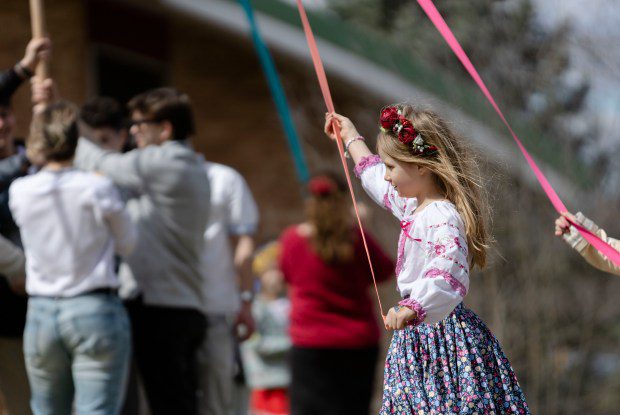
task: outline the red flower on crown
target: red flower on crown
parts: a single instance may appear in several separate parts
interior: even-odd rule
[[[397,107],[386,107],[381,111],[380,120],[381,125],[384,129],[389,131],[393,131],[393,128],[398,121],[400,117]]]
[[[312,195],[321,197],[326,196],[333,194],[336,190],[336,186],[334,182],[327,177],[323,176],[319,176],[311,179],[308,186],[309,190]]]
[[[412,143],[417,135],[417,132],[413,126],[413,125],[407,118],[401,117],[400,121],[401,127],[398,133],[398,138],[402,143],[407,144]]]

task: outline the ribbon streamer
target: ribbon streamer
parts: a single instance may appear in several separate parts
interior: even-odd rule
[[[335,111],[327,79],[314,36],[301,0],[296,0],[300,16],[311,55],[322,93],[328,112],[333,113]],[[347,163],[345,158],[343,145],[338,124],[334,121],[332,124],[336,137],[336,142],[338,149],[340,158],[346,177],[357,220],[371,273],[376,294],[381,314],[385,322],[385,315],[378,290],[376,279],[368,247],[359,213]]]
[[[513,130],[477,71],[453,34],[451,30],[435,6],[432,0],[417,0],[420,5],[431,21],[460,61],[463,65],[494,109],[511,134],[547,196],[558,213],[562,213],[567,211],[566,207],[524,146]],[[579,224],[569,220],[570,223],[579,231],[582,236],[600,252],[613,262],[615,265],[620,267],[620,253],[593,233]]]
[[[300,141],[291,116],[289,106],[274,63],[269,51],[261,37],[250,0],[239,0],[249,22],[253,42],[266,78],[284,130],[289,148],[292,154],[298,178],[301,183],[306,183],[309,179],[309,172]]]

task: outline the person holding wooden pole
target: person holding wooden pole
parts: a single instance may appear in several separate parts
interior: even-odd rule
[[[14,66],[0,74],[0,234],[7,239],[6,243],[12,253],[10,257],[2,258],[11,267],[24,267],[20,252],[21,240],[19,231],[13,220],[8,205],[9,201],[8,187],[13,180],[27,173],[29,163],[24,153],[16,146],[14,134],[17,122],[11,103],[12,97],[18,88],[33,75],[38,63],[49,58],[51,50],[51,42],[46,37],[30,40],[23,56]],[[26,297],[21,293],[14,292],[15,287],[23,286],[23,279],[6,278],[10,273],[5,268],[0,275],[0,316],[4,316],[0,320],[0,391],[4,396],[5,406],[10,414],[30,415],[29,402],[30,393],[24,364],[22,339],[26,313]]]

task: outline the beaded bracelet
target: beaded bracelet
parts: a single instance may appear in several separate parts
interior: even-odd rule
[[[356,141],[365,141],[365,138],[361,136],[357,136],[348,140],[345,144],[345,149],[344,154],[346,158],[351,158],[350,154],[348,150],[351,144]]]

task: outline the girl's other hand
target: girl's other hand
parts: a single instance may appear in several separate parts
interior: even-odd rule
[[[555,221],[555,236],[561,236],[566,233],[570,232],[570,227],[571,225],[568,219],[576,223],[576,218],[571,213],[567,212],[563,212]]]
[[[406,327],[408,322],[416,317],[416,312],[412,310],[407,307],[395,306],[390,309],[385,319],[385,328],[388,330],[398,330],[402,329]]]
[[[334,123],[340,127],[340,135],[343,143],[352,138],[358,137],[359,135],[354,125],[349,118],[336,113],[326,113],[325,118],[326,118],[324,130],[327,136],[333,140],[337,139],[334,129]]]

